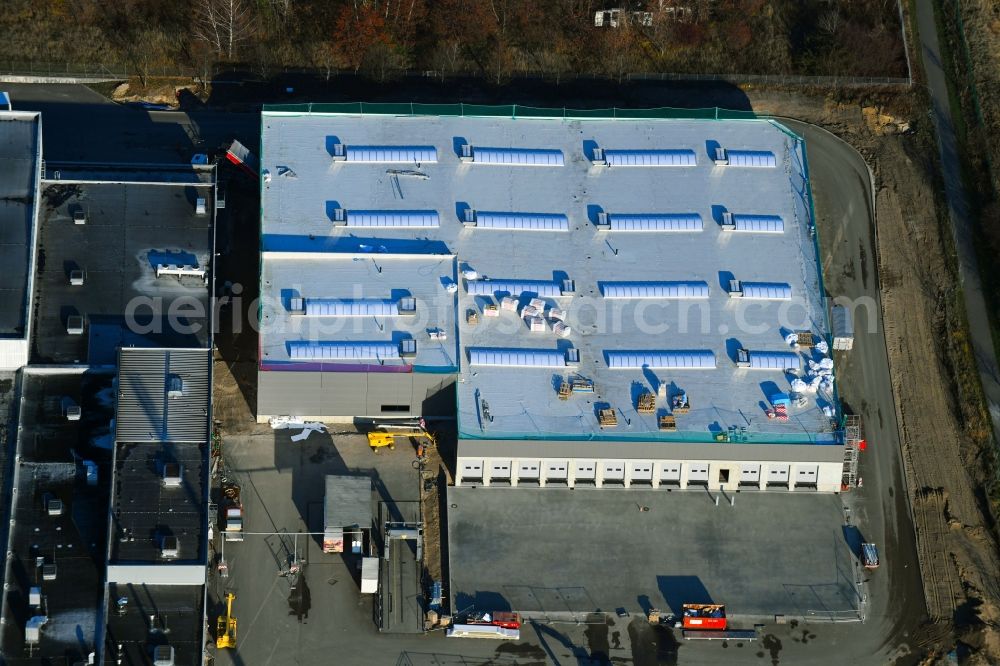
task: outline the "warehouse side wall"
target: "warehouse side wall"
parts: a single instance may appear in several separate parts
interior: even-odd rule
[[[258,373],[257,422],[266,422],[270,417],[286,415],[328,422],[351,422],[358,418],[395,418],[412,417],[453,418],[455,406],[454,391],[454,376],[449,374],[416,373],[312,372],[263,371]]]

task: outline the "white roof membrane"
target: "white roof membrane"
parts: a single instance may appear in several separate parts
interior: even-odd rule
[[[677,167],[689,167],[696,166],[697,162],[695,151],[686,149],[648,150],[630,150],[610,149],[604,151],[604,156],[609,166],[654,166]]]
[[[392,227],[413,228],[436,228],[440,226],[438,211],[405,211],[383,210],[348,210],[346,218],[346,226],[360,228],[388,228]]]
[[[769,151],[733,150],[727,150],[727,156],[730,166],[740,167],[773,168],[777,166],[776,158],[773,152]]]
[[[358,146],[348,145],[346,149],[346,161],[357,163],[434,163],[438,162],[437,149],[433,146],[380,146],[376,145]]]
[[[561,150],[555,149],[503,148],[495,147],[484,147],[474,146],[473,151],[473,163],[477,164],[496,165],[550,166],[564,166],[564,156]]]
[[[393,343],[375,342],[341,342],[319,341],[288,341],[289,357],[293,360],[339,360],[343,361],[397,359],[400,355],[398,345]]]
[[[476,228],[512,230],[559,231],[569,231],[569,221],[567,215],[561,214],[511,212],[476,211]]]
[[[565,353],[558,350],[537,349],[469,348],[470,365],[514,367],[533,367],[537,368],[552,367],[564,367],[566,363]]]
[[[631,213],[623,214],[608,214],[609,225],[611,231],[624,231],[645,232],[658,231],[683,232],[702,231],[704,227],[702,217],[696,213]]]
[[[609,369],[640,369],[644,367],[660,369],[716,369],[716,361],[714,353],[709,350],[665,351],[628,351],[606,350],[605,354]]]
[[[649,281],[645,282],[604,282],[600,284],[602,295],[608,299],[707,299],[709,295],[709,287],[707,283],[702,281],[674,281],[654,282]]]

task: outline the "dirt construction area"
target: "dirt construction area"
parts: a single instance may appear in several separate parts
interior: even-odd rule
[[[928,122],[918,118],[912,133],[889,133],[862,112],[873,101],[836,102],[818,99],[811,103],[799,95],[789,100],[773,94],[753,99],[756,112],[794,116],[826,128],[857,148],[872,167],[875,192],[876,229],[872,240],[859,242],[855,261],[841,267],[828,265],[830,252],[842,239],[837,225],[819,223],[828,296],[874,294],[880,302],[895,414],[889,404],[858,404],[849,406],[863,415],[872,446],[892,446],[894,438],[881,442],[872,435],[895,421],[906,475],[905,487],[888,485],[883,501],[890,502],[893,494],[905,492],[909,499],[929,620],[925,648],[947,652],[956,640],[975,663],[1000,662],[1000,590],[994,519],[985,489],[992,442],[964,322],[961,293],[955,277],[954,250],[936,175],[934,136]],[[882,114],[911,120],[920,112],[904,94],[881,106]],[[843,202],[827,201],[814,181],[817,210],[834,209]],[[807,145],[819,139],[806,131]],[[873,257],[865,251],[870,242],[874,244]]]

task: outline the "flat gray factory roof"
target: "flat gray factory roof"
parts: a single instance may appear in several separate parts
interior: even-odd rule
[[[331,369],[359,364],[378,365],[400,368],[411,365],[443,369],[459,367],[454,299],[441,299],[441,279],[456,280],[455,258],[450,255],[424,255],[378,254],[265,252],[262,258],[262,283],[269,291],[269,298],[262,299],[260,342],[262,367],[279,368],[290,361],[290,343],[313,340],[354,344],[377,343],[399,345],[404,340],[416,340],[416,355],[412,357],[395,356],[372,358],[320,359],[321,351],[305,362]],[[307,311],[304,315],[293,314],[289,307],[293,298],[302,298]],[[350,313],[342,316],[315,316],[312,309],[319,307],[331,311]],[[410,314],[400,310],[401,300],[415,298],[415,310]],[[443,331],[445,339],[430,339],[428,330]]]
[[[350,475],[326,475],[325,480],[325,503],[324,521],[327,526],[336,527],[358,526],[362,528],[370,528],[372,524],[372,480],[370,476]]]
[[[4,267],[0,273],[0,337],[25,337],[28,286],[31,273],[32,235],[37,199],[37,180],[39,172],[39,152],[41,148],[41,125],[39,113],[0,112],[0,266]]]
[[[717,508],[709,492],[621,491],[570,489],[497,489],[489,494],[473,488],[449,487],[448,529],[452,603],[454,609],[513,610],[554,621],[592,611],[622,608],[637,614],[653,607],[679,615],[683,603],[724,603],[735,626],[750,629],[756,621],[773,621],[774,615],[806,616],[811,611],[834,613],[856,610],[859,601],[853,584],[859,563],[845,537],[840,499],[831,494],[738,492],[732,507],[725,496]]]
[[[212,263],[212,186],[206,185],[95,183],[60,183],[48,180],[43,186],[38,255],[46,259],[38,263],[32,353],[32,363],[89,363],[95,365],[115,365],[119,346],[170,347],[207,347],[210,339],[209,288],[202,277],[165,275],[156,278],[155,264],[192,265],[209,271]],[[80,315],[85,321],[83,334],[67,334],[67,318]],[[80,209],[87,213],[86,224],[73,224],[73,214]],[[207,198],[206,215],[196,213],[196,199]],[[83,271],[83,285],[71,284],[70,273]],[[136,326],[130,326],[124,314],[132,304]]]
[[[151,562],[165,565],[203,561],[207,507],[206,471],[207,445],[186,443],[126,443],[116,445],[115,480],[111,504],[112,527],[110,560],[119,563]],[[161,555],[162,538],[172,536],[179,540],[179,554],[176,559],[164,559]],[[168,488],[164,483],[164,467],[171,463],[179,465],[180,483]]]
[[[160,349],[122,348],[119,354],[119,378],[116,421],[116,439],[120,442],[205,442],[208,438],[208,423],[211,404],[211,349]]]
[[[202,663],[204,629],[204,586],[175,585],[127,585],[111,583],[109,589],[105,638],[105,664],[123,663],[132,666],[153,666],[152,651],[156,645],[169,645],[175,648],[175,665],[180,666],[196,666]],[[154,616],[154,628],[150,628],[150,616]],[[120,656],[123,662],[115,661]]]
[[[805,404],[789,407],[787,420],[766,416],[773,395],[789,392],[791,377],[783,368],[821,360],[819,353],[797,353],[764,370],[736,367],[737,351],[790,353],[785,336],[801,329],[825,338],[828,332],[810,216],[804,145],[773,121],[591,120],[321,115],[263,114],[262,244],[265,251],[395,253],[452,253],[457,257],[460,289],[450,294],[438,271],[425,277],[436,303],[457,303],[460,374],[458,393],[460,433],[468,437],[509,438],[569,437],[710,440],[736,426],[750,440],[807,442],[833,438],[829,394],[805,393]],[[565,313],[569,330],[558,336],[550,319],[533,332],[518,314],[533,296]],[[576,374],[594,381],[594,392],[560,400],[556,392],[563,379]],[[691,411],[676,414],[677,431],[659,431],[657,418],[670,412],[667,402],[684,391]],[[486,308],[508,293],[518,298],[518,313],[501,309],[498,317],[486,316]],[[640,393],[656,392],[662,385],[666,391],[651,414],[637,412]],[[602,429],[596,415],[601,407],[616,410],[618,426]],[[732,279],[749,283],[744,299],[729,296]],[[716,146],[731,151],[731,166],[715,165]],[[518,360],[497,351],[546,350],[555,354],[529,354]],[[469,148],[492,163],[462,162],[460,155]],[[593,166],[594,148],[604,149],[610,166]],[[284,285],[264,283],[264,294],[276,299]],[[579,363],[568,367],[564,360],[567,348],[579,351]],[[476,227],[464,226],[468,208],[475,211]],[[731,212],[737,231],[722,229]],[[602,213],[609,214],[608,229],[598,228]],[[344,144],[347,160],[333,160]],[[467,321],[469,311],[478,313],[478,324]],[[621,351],[639,353],[613,359]]]

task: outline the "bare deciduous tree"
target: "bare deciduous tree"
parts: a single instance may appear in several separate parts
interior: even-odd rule
[[[255,28],[255,19],[251,5],[244,0],[194,0],[194,25],[193,32],[196,38],[208,43],[217,54],[231,60],[240,45],[252,38]]]

